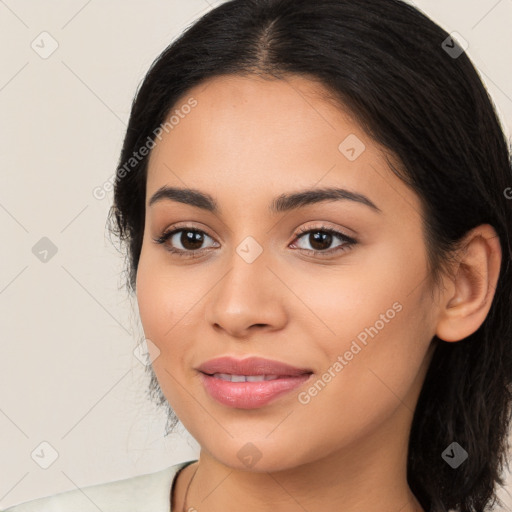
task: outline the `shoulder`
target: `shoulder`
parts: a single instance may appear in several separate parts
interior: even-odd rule
[[[99,484],[72,490],[22,503],[7,509],[3,512],[96,512],[100,511],[105,512],[140,512],[140,510],[150,510],[154,512],[169,512],[170,506],[169,500],[171,486],[177,473],[183,468],[195,461],[187,461],[150,474],[141,475],[122,480]]]

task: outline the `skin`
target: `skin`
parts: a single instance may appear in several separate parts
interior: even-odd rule
[[[387,166],[383,151],[348,114],[319,95],[319,85],[298,76],[269,82],[256,77],[221,76],[188,90],[176,107],[193,97],[198,105],[156,144],[149,159],[146,201],[163,185],[194,188],[213,196],[221,208],[218,214],[166,199],[146,207],[145,232],[137,276],[137,298],[145,335],[161,351],[152,364],[163,393],[180,420],[201,446],[199,461],[182,470],[176,481],[172,510],[182,511],[186,486],[197,469],[185,506],[201,511],[235,512],[243,502],[245,511],[271,512],[338,510],[349,512],[368,510],[403,512],[423,510],[409,489],[406,477],[407,446],[413,413],[433,351],[432,336],[454,343],[478,329],[490,309],[501,260],[500,243],[492,226],[482,224],[467,235],[467,248],[452,276],[436,291],[429,282],[420,199]],[[313,369],[315,382],[350,348],[352,341],[398,302],[402,307],[367,343],[306,405],[298,400],[298,393],[309,390],[311,382],[255,410],[229,408],[213,400],[202,386],[196,367],[211,358],[226,355],[242,358],[255,355]],[[342,187],[368,196],[382,212],[352,201],[328,201],[277,214],[268,213],[267,206],[279,194],[328,186]],[[205,232],[198,258],[180,258],[152,240],[179,222]],[[333,252],[346,242],[335,237],[318,247],[310,234],[297,235],[298,228],[319,229],[324,224],[358,240],[348,250]],[[350,134],[355,134],[367,148],[352,162],[337,147]],[[264,251],[250,264],[235,249],[250,235]],[[236,454],[250,441],[262,457],[250,468]],[[184,245],[179,233],[166,243],[190,252],[195,246]],[[324,255],[308,255],[307,249],[323,250]]]

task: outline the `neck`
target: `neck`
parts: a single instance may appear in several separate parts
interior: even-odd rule
[[[185,485],[194,477],[185,504],[183,491],[177,501],[177,510],[202,510],[210,512],[234,512],[239,510],[239,504],[243,503],[245,512],[295,512],[301,508],[305,510],[340,510],[344,512],[377,511],[425,512],[409,488],[406,475],[408,430],[397,436],[396,424],[409,425],[413,413],[402,405],[394,413],[402,417],[386,423],[387,432],[381,428],[372,435],[363,436],[356,442],[324,457],[299,466],[287,467],[286,461],[268,462],[265,468],[247,470],[234,468],[223,463],[203,449],[200,454],[198,463],[191,466]]]

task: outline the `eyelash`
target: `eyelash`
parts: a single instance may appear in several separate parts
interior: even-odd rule
[[[352,248],[358,241],[334,229],[322,225],[314,228],[303,228],[299,229],[295,236],[294,242],[306,234],[314,232],[321,232],[330,234],[336,236],[345,243],[333,249],[324,251],[305,249],[299,249],[297,250],[322,257],[326,254],[330,255],[333,253],[344,252]],[[178,226],[166,231],[159,237],[153,238],[153,241],[158,244],[165,244],[174,234],[185,231],[203,234],[211,238],[206,232],[191,226]],[[206,250],[207,249],[189,250],[182,250],[166,245],[166,250],[180,257],[189,258],[195,258],[200,257],[196,254]]]

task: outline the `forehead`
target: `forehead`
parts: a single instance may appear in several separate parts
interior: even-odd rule
[[[171,130],[164,131],[151,153],[148,168],[147,197],[165,184],[207,190],[214,196],[221,196],[224,188],[237,189],[244,198],[253,197],[256,190],[274,191],[273,195],[298,188],[311,188],[315,186],[340,186],[374,196],[377,203],[396,200],[397,195],[420,207],[414,193],[389,170],[383,149],[368,136],[350,113],[323,97],[326,92],[319,84],[301,77],[290,77],[280,80],[268,80],[253,76],[224,76],[214,78],[191,89],[176,102],[170,114],[174,116]]]
[[[345,111],[326,101],[323,96],[326,92],[319,85],[301,77],[290,77],[280,80],[263,78],[255,76],[237,76],[229,75],[214,78],[191,89],[177,101],[166,119],[172,118],[172,122],[153,151],[152,160],[156,159],[162,150],[168,155],[172,152],[177,156],[193,148],[187,155],[188,160],[201,157],[206,154],[229,160],[243,153],[246,162],[269,158],[277,158],[283,148],[293,148],[293,152],[288,154],[290,160],[298,160],[320,146],[323,151],[327,146],[333,154],[338,154],[339,137],[358,131],[359,138],[366,138],[363,132]],[[196,105],[192,108],[186,106],[192,102]],[[193,142],[201,146],[193,147]]]

